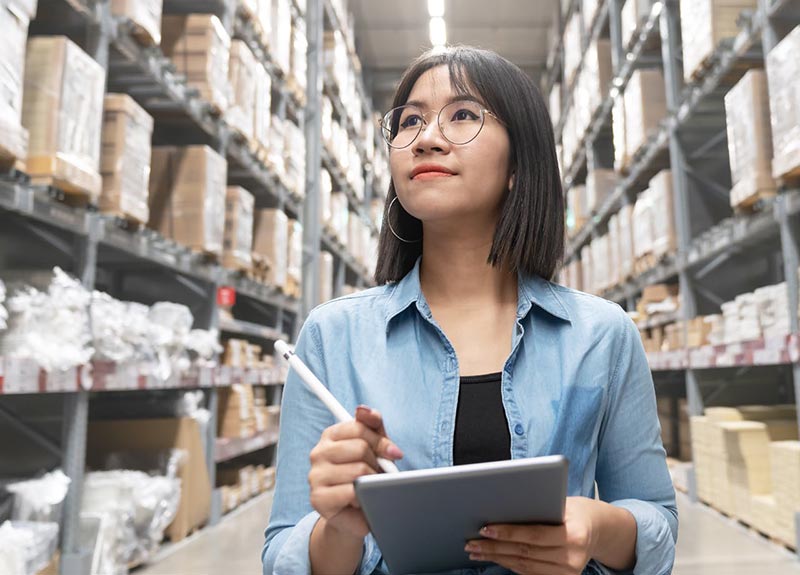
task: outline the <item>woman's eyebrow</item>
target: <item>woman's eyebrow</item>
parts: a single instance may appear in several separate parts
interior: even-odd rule
[[[448,99],[447,104],[462,101],[471,101],[483,105],[483,103],[476,97],[470,94],[459,94],[452,96]],[[427,102],[420,100],[408,100],[405,105],[412,105],[424,110],[427,108]]]

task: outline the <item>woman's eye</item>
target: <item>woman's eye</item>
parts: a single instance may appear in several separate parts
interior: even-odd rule
[[[452,121],[473,121],[479,118],[473,111],[466,109],[460,109],[454,113],[453,118],[452,116]]]
[[[401,128],[405,129],[410,128],[417,127],[421,121],[421,116],[415,115],[404,118],[400,124]]]

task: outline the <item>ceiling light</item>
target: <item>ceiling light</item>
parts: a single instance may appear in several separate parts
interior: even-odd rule
[[[428,10],[430,17],[438,17],[440,18],[444,16],[445,9],[444,0],[428,0]]]
[[[445,20],[441,17],[432,17],[429,26],[431,44],[434,46],[444,46],[447,41],[446,25]]]

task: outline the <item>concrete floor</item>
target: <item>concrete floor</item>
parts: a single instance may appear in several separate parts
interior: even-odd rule
[[[794,555],[753,534],[735,522],[722,517],[704,506],[691,504],[684,495],[680,494],[678,499],[681,524],[676,565],[672,575],[800,575],[800,560]],[[224,519],[218,526],[204,531],[175,546],[163,550],[152,566],[138,570],[133,575],[260,575],[260,551],[271,502],[271,494],[265,494],[253,500]]]

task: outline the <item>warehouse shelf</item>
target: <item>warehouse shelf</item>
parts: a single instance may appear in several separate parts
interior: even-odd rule
[[[346,129],[350,138],[355,144],[362,162],[365,166],[369,161],[369,159],[362,143],[362,137],[358,133],[351,118],[346,109],[333,79],[328,73],[324,74],[323,92],[330,100],[336,113],[339,118],[340,122]],[[369,107],[362,107],[362,110],[369,110]]]
[[[214,458],[216,463],[221,463],[252,452],[271,446],[276,445],[278,440],[278,430],[271,430],[255,434],[251,437],[243,438],[217,438],[215,443],[214,452]]]
[[[663,283],[677,275],[678,271],[674,256],[667,256],[655,266],[639,275],[622,285],[605,292],[602,297],[614,301],[623,301],[634,297],[643,291],[646,286],[659,283]]]
[[[652,371],[671,371],[691,369],[702,370],[720,368],[733,368],[787,365],[800,361],[800,337],[797,334],[768,339],[761,339],[715,346],[711,345],[694,348],[646,353]]]
[[[245,321],[224,317],[219,318],[219,328],[222,332],[234,335],[257,338],[262,340],[273,341],[280,339],[289,340],[288,335],[277,329]]]
[[[333,182],[336,184],[335,191],[340,191],[346,194],[351,212],[358,214],[363,219],[368,219],[365,211],[363,199],[358,198],[352,186],[348,183],[346,178],[338,164],[327,148],[323,145],[322,150],[322,165],[330,174]],[[373,234],[377,234],[377,229],[372,225],[371,227]]]
[[[374,283],[368,270],[350,254],[342,244],[328,231],[323,229],[321,232],[321,238],[324,249],[329,252],[345,264],[350,273],[356,278],[358,283],[361,283],[368,287],[374,285]]]
[[[341,32],[346,41],[350,65],[356,72],[360,72],[361,68],[360,61],[356,53],[355,48],[350,41],[350,35],[346,33],[346,29],[334,7],[331,0],[323,0],[323,7],[326,29],[337,30]],[[372,107],[363,84],[363,79],[357,73],[356,82],[356,90],[361,101],[363,110],[370,110]]]
[[[561,18],[562,26],[561,32],[557,38],[552,48],[550,53],[555,55],[551,58],[548,54],[548,70],[545,82],[545,88],[544,93],[549,94],[555,84],[558,83],[559,77],[558,73],[553,72],[550,63],[559,62],[558,71],[563,67],[563,61],[562,52],[564,44],[564,39],[563,28],[570,19],[580,4],[579,0],[570,0]]]
[[[660,313],[645,320],[636,321],[637,327],[641,330],[661,327],[675,322],[680,319],[678,310],[673,312],[665,313]]]
[[[263,284],[252,280],[244,276],[239,272],[231,270],[223,269],[222,274],[221,285],[232,287],[236,292],[238,296],[244,296],[259,302],[265,303],[287,312],[294,314],[298,314],[298,305],[297,300],[282,293],[280,289],[276,287]]]
[[[92,216],[84,209],[72,207],[57,201],[53,198],[52,191],[42,187],[35,187],[25,182],[17,182],[0,180],[0,208],[19,214],[81,236],[87,236],[92,228]]]
[[[0,395],[78,392],[82,389],[87,389],[91,387],[91,369],[85,365],[62,371],[48,373],[44,370],[32,359],[13,358],[0,356]]]

